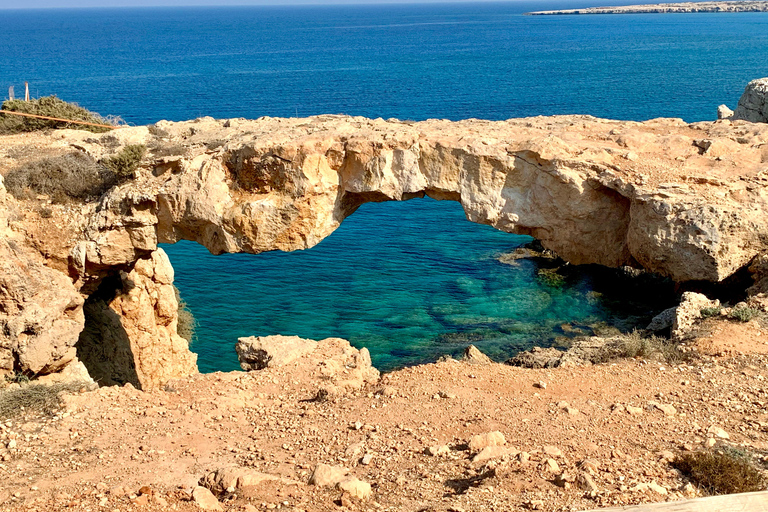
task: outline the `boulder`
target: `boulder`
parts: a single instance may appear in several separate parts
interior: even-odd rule
[[[717,118],[718,120],[731,118],[735,112],[725,105],[720,105],[717,109]]]
[[[462,361],[463,361],[469,364],[477,364],[479,365],[492,364],[493,362],[488,356],[483,353],[473,345],[470,345],[465,349]]]
[[[674,321],[672,327],[672,339],[679,340],[685,336],[702,317],[702,309],[720,307],[719,300],[710,300],[705,295],[694,292],[684,292],[680,305],[676,308]]]
[[[312,352],[317,347],[317,341],[292,336],[272,335],[273,336],[251,337],[239,338],[235,347],[241,367],[244,371],[259,370],[272,366],[282,366],[292,362],[301,357]]]
[[[319,463],[315,468],[310,476],[309,480],[309,484],[324,487],[331,487],[335,486],[346,479],[347,474],[350,470],[339,466],[333,466],[323,463]]]
[[[744,91],[732,116],[732,120],[743,120],[755,123],[764,123],[768,122],[768,78],[760,78],[749,82]]]

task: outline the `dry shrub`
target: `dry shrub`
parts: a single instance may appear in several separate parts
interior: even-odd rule
[[[733,320],[737,320],[743,322],[747,322],[758,316],[760,312],[758,309],[751,307],[745,306],[735,308],[729,313],[728,317]]]
[[[622,358],[633,358],[656,359],[662,360],[670,364],[674,364],[691,360],[695,356],[691,353],[682,351],[679,344],[658,336],[645,336],[640,332],[634,331],[631,333],[618,335],[603,346],[596,357],[589,359],[594,363],[603,363]]]
[[[5,185],[8,191],[15,197],[19,199],[31,199],[38,195],[48,195],[53,202],[62,203],[72,200],[85,201],[100,197],[107,190],[116,183],[114,173],[100,166],[87,154],[80,152],[74,152],[60,156],[50,157],[28,163],[21,167],[11,170],[5,177]]]
[[[65,203],[71,201],[87,201],[97,199],[112,187],[133,178],[135,172],[143,157],[146,147],[139,145],[128,145],[116,155],[97,162],[87,154],[80,152],[74,152],[59,156],[50,157],[28,163],[9,172],[3,180],[7,189],[16,199],[32,199],[39,195],[48,195],[54,203]]]
[[[748,455],[731,451],[685,453],[678,456],[671,464],[680,471],[696,485],[705,492],[713,495],[751,492],[765,490],[766,481],[762,473],[751,464]]]
[[[82,382],[67,382],[48,386],[39,384],[26,385],[19,388],[4,391],[0,391],[0,419],[4,420],[18,416],[24,413],[32,412],[47,415],[53,415],[62,408],[63,404],[61,394],[66,392],[75,393],[87,385]]]
[[[87,122],[92,123],[118,126],[120,122],[119,118],[105,118],[73,103],[68,103],[54,96],[49,96],[27,101],[16,99],[3,101],[2,110]],[[52,128],[67,128],[85,130],[97,133],[109,131],[111,129],[63,122],[0,114],[0,134],[27,132]]]

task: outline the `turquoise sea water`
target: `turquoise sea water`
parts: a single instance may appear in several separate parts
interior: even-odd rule
[[[569,1],[410,5],[121,9],[3,11],[0,16],[1,44],[0,88],[14,85],[18,96],[26,79],[34,96],[52,94],[135,124],[209,116],[219,117],[300,116],[331,113],[411,119],[476,117],[490,119],[574,113],[637,120],[670,115],[691,121],[712,119],[720,102],[734,107],[747,80],[767,75],[768,13],[525,17],[522,12],[584,5]],[[213,256],[190,242],[166,247],[177,271],[177,284],[200,324],[195,344],[203,371],[237,368],[233,346],[238,336],[282,333],[311,337],[340,336],[370,348],[376,365],[386,368],[428,360],[460,350],[471,341],[500,360],[533,344],[552,344],[557,337],[602,321],[626,330],[639,325],[668,304],[670,296],[596,269],[565,269],[564,280],[541,277],[538,261],[526,260],[513,267],[499,262],[497,257],[530,240],[466,222],[458,204],[418,200],[401,203],[365,204],[336,233],[311,250],[287,254]]]

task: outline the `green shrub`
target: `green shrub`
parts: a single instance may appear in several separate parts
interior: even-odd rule
[[[49,96],[27,101],[16,99],[3,101],[2,110],[80,121],[98,124],[117,125],[121,121],[117,118],[105,118],[73,103],[68,103],[54,96]],[[52,128],[70,128],[90,131],[96,133],[107,132],[110,128],[105,128],[18,116],[0,114],[0,134],[27,132]]]
[[[37,384],[23,386],[15,389],[0,391],[0,420],[12,418],[28,412],[51,415],[62,408],[63,404],[60,394],[64,392],[76,392],[86,385],[81,382],[69,382],[49,386]]]
[[[701,308],[700,313],[703,318],[715,317],[720,315],[721,309],[720,307],[707,307],[702,309]]]
[[[146,152],[146,146],[142,145],[127,145],[117,154],[111,157],[103,159],[100,163],[113,172],[117,178],[118,182],[123,182],[133,178],[136,170],[140,164]]]
[[[732,309],[728,316],[731,320],[737,320],[743,322],[747,322],[751,320],[756,317],[760,312],[755,308],[744,306]]]
[[[65,155],[46,158],[28,163],[18,168],[12,170],[5,176],[4,181],[7,190],[18,199],[32,199],[38,195],[48,195],[54,203],[64,203],[74,199],[83,201],[98,198],[117,182],[114,173],[100,166],[87,154],[80,152],[74,152]]]
[[[764,490],[766,481],[761,472],[751,464],[748,456],[731,451],[723,451],[719,452],[700,452],[681,454],[671,464],[707,494],[727,494],[751,492]]]

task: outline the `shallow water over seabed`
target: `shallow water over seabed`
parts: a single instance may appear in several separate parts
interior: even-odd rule
[[[374,364],[382,370],[434,360],[445,354],[457,355],[471,342],[499,361],[533,345],[553,345],[559,338],[596,332],[612,326],[624,331],[645,327],[652,316],[672,303],[671,285],[621,277],[620,272],[593,266],[575,267],[545,259],[520,259],[504,264],[498,259],[533,240],[529,237],[505,233],[467,221],[459,203],[421,199],[407,202],[367,203],[317,246],[304,251],[212,256],[200,245],[185,241],[166,247],[176,271],[176,283],[198,320],[198,340],[191,347],[200,354],[200,371],[237,369],[234,344],[241,336],[279,334],[318,339],[334,336],[346,338],[359,347],[369,347]]]

